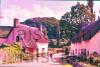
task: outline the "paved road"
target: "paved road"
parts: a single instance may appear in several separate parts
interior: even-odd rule
[[[2,64],[2,65],[0,65],[0,67],[3,67],[6,66],[6,67],[62,67],[62,65],[58,63],[54,63],[54,62],[52,62],[51,60],[48,60],[48,62],[44,61],[44,59],[41,58],[39,58],[38,62],[37,60],[34,60],[33,62],[22,62],[22,63],[15,63],[15,64]],[[46,59],[45,60],[46,60]]]
[[[1,64],[0,67],[72,67],[72,66],[68,64],[64,65],[59,64],[61,63],[55,62],[55,58],[53,62],[49,57],[48,61],[47,58],[39,58],[38,61],[36,59],[31,62],[24,62],[20,63],[8,64]]]

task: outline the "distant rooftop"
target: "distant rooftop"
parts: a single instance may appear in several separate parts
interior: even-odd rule
[[[4,38],[9,37],[7,36],[11,33],[9,32],[14,28],[11,26],[0,26],[0,38]]]

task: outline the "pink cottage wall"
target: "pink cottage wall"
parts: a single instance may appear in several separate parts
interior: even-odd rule
[[[72,55],[74,49],[74,55],[79,55],[81,53],[81,49],[86,49],[86,51],[89,51],[89,54],[93,53],[95,51],[99,53],[100,55],[100,31],[94,35],[91,40],[87,41],[83,41],[80,43],[72,43],[70,47],[70,55]]]

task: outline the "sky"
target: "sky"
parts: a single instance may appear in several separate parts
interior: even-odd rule
[[[58,19],[60,19],[62,15],[66,14],[65,13],[70,11],[70,7],[77,4],[77,1],[52,1],[48,0],[50,1],[42,0],[43,1],[39,0],[35,1],[37,0],[0,0],[0,26],[12,26],[13,24],[13,20],[14,18],[18,18],[20,22],[21,21],[22,22],[26,20],[27,19],[37,17],[54,17]],[[94,4],[94,10],[96,14],[96,19],[99,13],[100,6],[100,2],[99,1],[95,1]],[[81,4],[85,4],[86,6],[87,2],[88,1],[79,1]]]

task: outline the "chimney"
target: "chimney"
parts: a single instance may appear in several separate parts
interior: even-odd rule
[[[42,33],[43,30],[42,23],[40,26],[40,30]]]
[[[19,19],[15,18],[14,19],[14,25],[16,25],[20,24]]]

